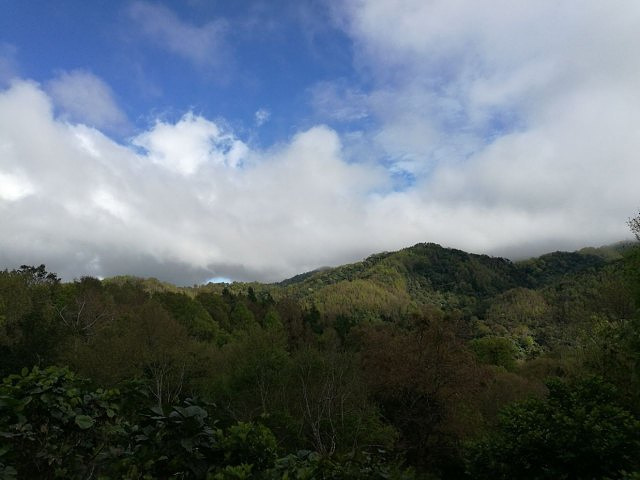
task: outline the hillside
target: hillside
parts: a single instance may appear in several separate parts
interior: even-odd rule
[[[374,309],[388,318],[428,305],[444,308],[463,308],[475,311],[488,299],[515,288],[538,289],[578,274],[597,272],[620,257],[605,257],[591,250],[580,252],[554,252],[536,258],[514,263],[506,259],[468,253],[460,250],[445,248],[433,243],[422,243],[394,252],[387,252],[371,255],[361,262],[304,273],[267,288],[275,296],[287,295],[299,299],[309,305],[315,304],[323,313],[357,315]]]
[[[379,274],[386,270],[396,272],[404,277],[411,284],[415,283],[428,290],[485,296],[493,295],[514,287],[534,288],[543,286],[557,280],[561,277],[599,268],[610,262],[623,258],[616,250],[611,249],[609,254],[600,253],[603,249],[586,249],[576,252],[553,252],[534,258],[514,263],[507,259],[469,253],[460,250],[445,248],[433,243],[422,243],[394,252],[388,252],[371,255],[363,261],[334,268],[326,268],[297,275],[278,284],[283,287],[298,287],[294,290],[316,289],[339,282],[366,279],[387,283],[391,278]]]

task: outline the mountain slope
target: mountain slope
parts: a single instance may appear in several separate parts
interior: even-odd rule
[[[515,287],[535,288],[551,283],[563,276],[603,267],[609,261],[601,256],[585,252],[554,252],[532,259],[514,263],[507,259],[469,253],[457,249],[445,248],[433,243],[421,243],[401,250],[371,255],[361,262],[304,273],[281,282],[277,285],[303,295],[307,292],[345,281],[364,279],[392,288],[404,283],[412,291],[424,289],[442,292],[450,292],[461,295],[491,296]]]

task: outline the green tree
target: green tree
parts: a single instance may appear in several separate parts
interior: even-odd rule
[[[219,324],[213,319],[205,308],[197,301],[182,293],[164,292],[153,295],[155,300],[156,298],[171,315],[176,320],[186,328],[190,335],[200,340],[209,341],[213,341],[220,340],[222,344],[223,336]]]
[[[240,336],[216,351],[211,362],[216,365],[215,371],[209,379],[207,389],[213,400],[229,413],[232,418],[243,420],[251,420],[262,415],[275,414],[278,409],[290,358],[285,348],[284,334],[279,330],[269,330],[256,326],[246,335]]]
[[[60,282],[57,276],[46,271],[44,265],[37,267],[23,266],[18,270],[0,272],[0,354],[2,358],[0,365],[0,374],[4,375],[19,370],[25,366],[49,364],[56,360],[58,346],[64,335],[64,330],[54,308],[55,300],[60,288]]]
[[[483,376],[472,354],[457,334],[455,318],[444,318],[439,311],[432,311],[413,318],[406,329],[393,325],[381,325],[361,329],[363,373],[373,397],[380,406],[383,417],[400,432],[400,445],[406,451],[409,462],[424,468],[438,468],[450,462],[456,463],[458,452],[457,440],[473,433],[478,420],[473,407]]]
[[[259,477],[275,465],[277,450],[275,438],[268,428],[258,424],[236,423],[223,429],[216,426],[204,405],[190,399],[172,406],[148,408],[144,389],[127,392],[88,389],[88,382],[80,379],[66,368],[51,367],[43,370],[37,368],[7,377],[0,386],[0,474],[2,479],[21,478],[56,479],[83,478],[112,478],[143,479],[149,478],[218,479]],[[138,399],[129,414],[121,408],[121,392],[128,398]],[[244,476],[232,476],[244,472]]]
[[[69,369],[52,367],[42,370],[36,367],[31,371],[25,368],[20,375],[12,375],[6,378],[0,386],[0,474],[5,463],[5,476],[9,467],[21,478],[89,478],[92,471],[99,471],[106,460],[104,453],[113,445],[117,444],[116,437],[125,432],[122,418],[118,416],[119,406],[117,400],[120,393],[116,390],[105,390],[92,391],[87,388],[87,382],[79,379]]]
[[[357,356],[350,352],[341,352],[308,346],[297,350],[292,358],[290,369],[287,373],[288,383],[287,391],[289,415],[298,422],[305,443],[324,456],[330,456],[336,453],[355,452],[366,445],[375,445],[383,449],[393,447],[397,436],[394,430],[382,422],[379,410],[368,398],[368,393],[357,362]]]
[[[623,479],[622,470],[633,471],[640,468],[640,420],[619,404],[615,387],[595,377],[568,384],[556,379],[546,383],[549,391],[545,399],[533,399],[507,407],[502,413],[497,430],[469,447],[468,454],[468,471],[472,479],[549,480],[563,479],[588,480],[596,478]]]
[[[0,386],[0,479],[9,480],[20,478],[56,479],[81,478],[121,478],[131,480],[155,478],[179,478],[187,480],[211,480],[252,479],[273,480],[285,478],[307,480],[318,478],[331,479],[409,479],[412,475],[403,471],[381,451],[374,455],[358,452],[342,458],[322,456],[315,452],[301,451],[280,458],[276,439],[270,429],[260,423],[231,422],[221,426],[214,406],[190,398],[172,405],[150,407],[145,386],[132,381],[121,390],[91,389],[88,383],[66,368],[51,367],[44,370],[36,369],[7,377]]]
[[[252,312],[241,299],[238,299],[231,312],[230,319],[231,326],[234,331],[247,331],[253,327],[258,325]]]
[[[229,321],[229,315],[231,308],[223,295],[207,292],[201,292],[196,295],[196,299],[207,311],[213,320],[217,322],[226,332],[231,332],[231,329]]]
[[[83,277],[78,281],[61,285],[55,301],[56,320],[59,321],[69,341],[65,343],[63,348],[69,348],[75,351],[80,343],[87,343],[101,330],[107,327],[113,322],[116,315],[116,308],[112,298],[105,290],[101,281],[91,277]]]
[[[207,376],[211,365],[208,359],[208,353],[212,346],[191,337],[183,325],[171,317],[163,307],[155,299],[141,305],[132,307],[107,328],[103,329],[88,342],[80,345],[77,351],[67,351],[63,358],[81,374],[91,378],[103,385],[115,385],[128,379],[134,378],[142,380],[157,405],[173,404],[186,396],[190,396],[198,387],[203,377]]]
[[[492,365],[500,366],[510,371],[514,369],[516,365],[517,349],[512,340],[508,338],[500,337],[484,337],[472,340],[470,343],[472,349],[481,363]]]

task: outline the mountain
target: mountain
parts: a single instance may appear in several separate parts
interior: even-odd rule
[[[586,249],[576,252],[555,252],[546,254],[539,257],[513,263],[507,259],[470,253],[455,249],[446,248],[434,243],[421,243],[395,252],[387,252],[371,255],[362,261],[333,268],[325,268],[297,275],[278,284],[282,287],[292,287],[303,290],[319,288],[344,281],[353,281],[357,279],[366,279],[388,284],[394,274],[400,274],[410,283],[416,283],[427,289],[464,294],[492,295],[517,286],[532,288],[539,287],[554,281],[562,276],[574,274],[587,270],[600,268],[611,261],[617,260],[621,255],[611,247],[611,253],[605,253],[605,246],[598,249]]]
[[[541,290],[562,282],[574,282],[575,276],[596,274],[608,265],[616,265],[628,245],[622,244],[596,248],[588,248],[575,252],[553,252],[531,259],[515,262],[502,258],[469,253],[456,249],[446,248],[434,243],[420,243],[397,251],[373,254],[361,261],[336,267],[326,267],[303,273],[274,284],[236,282],[229,284],[208,284],[203,286],[179,288],[156,281],[137,279],[138,283],[149,293],[168,292],[182,292],[194,297],[200,293],[222,294],[225,290],[233,294],[248,294],[249,290],[268,295],[276,300],[291,298],[307,309],[316,308],[325,318],[348,317],[355,322],[366,320],[398,320],[426,308],[436,307],[445,311],[462,311],[467,318],[482,316],[493,300],[515,290]]]
[[[382,318],[398,318],[425,305],[437,306],[445,309],[460,308],[473,312],[479,309],[482,302],[515,288],[538,289],[578,274],[598,271],[617,258],[613,255],[604,255],[602,249],[597,251],[587,250],[579,252],[555,252],[524,261],[514,262],[507,259],[469,253],[431,243],[421,243],[395,252],[385,252],[372,255],[362,261],[333,268],[325,268],[297,275],[270,287],[273,296],[290,296],[310,305],[314,305],[324,314],[354,316],[358,318],[370,317],[373,310]]]

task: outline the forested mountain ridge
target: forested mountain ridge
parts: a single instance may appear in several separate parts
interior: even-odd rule
[[[289,296],[300,298],[312,298],[314,293],[326,287],[342,282],[352,282],[358,280],[370,281],[387,290],[406,289],[412,298],[421,299],[426,291],[485,297],[495,295],[511,288],[539,288],[565,277],[587,271],[595,271],[622,258],[621,253],[631,245],[626,242],[610,246],[596,248],[590,247],[574,252],[557,251],[532,258],[515,262],[502,258],[470,253],[432,243],[421,243],[393,252],[383,252],[371,255],[361,261],[336,267],[324,267],[302,273],[273,284],[239,282],[210,284],[204,286],[180,287],[152,278],[147,279],[129,276],[110,277],[105,280],[114,283],[139,282],[149,293],[164,292],[182,292],[193,296],[202,291],[222,292],[225,288],[235,293],[246,293],[250,286],[253,290],[267,291],[276,297]]]
[[[107,283],[135,281],[151,294],[183,293],[193,298],[206,294],[257,295],[276,301],[292,299],[326,325],[356,325],[362,322],[401,321],[411,315],[418,315],[426,308],[434,308],[447,312],[455,312],[465,319],[470,336],[496,335],[509,338],[522,348],[537,352],[562,344],[573,343],[582,317],[590,309],[584,305],[602,297],[600,285],[620,276],[623,254],[633,244],[623,243],[597,248],[587,248],[574,252],[553,252],[529,259],[515,262],[502,258],[470,253],[432,243],[421,243],[397,251],[374,254],[361,261],[337,267],[327,267],[301,274],[276,284],[268,284],[235,282],[231,284],[208,284],[203,286],[179,287],[153,279],[133,279],[129,277],[106,279]],[[211,315],[221,324],[228,323],[218,312]]]
[[[358,279],[369,279],[384,283],[394,276],[390,271],[401,274],[408,283],[417,283],[430,290],[462,294],[493,295],[514,287],[536,288],[552,282],[558,278],[591,269],[597,269],[612,261],[596,254],[597,249],[574,252],[555,252],[546,254],[539,257],[517,262],[498,257],[468,253],[457,249],[445,248],[433,243],[422,243],[394,252],[386,252],[372,255],[360,262],[333,268],[326,268],[298,275],[278,283],[285,287],[296,286],[303,292],[309,289],[315,289],[342,281],[352,281]],[[384,276],[385,271],[391,274],[389,278]]]
[[[433,243],[422,243],[396,252],[388,252],[371,255],[361,262],[320,271],[309,275],[299,281],[284,280],[281,285],[298,286],[303,290],[311,288],[315,289],[343,281],[353,281],[357,279],[369,280],[382,284],[393,284],[394,276],[401,275],[406,283],[420,283],[427,289],[437,291],[454,291],[461,293],[474,287],[478,292],[485,293],[489,290],[503,290],[518,284],[512,278],[517,270],[510,261],[504,259],[466,253],[460,250],[445,248]]]
[[[272,479],[414,478],[427,479],[598,478],[635,479],[640,471],[640,357],[640,251],[636,246],[553,253],[519,263],[424,243],[395,252],[378,253],[354,264],[302,274],[278,284],[240,283],[179,287],[158,280],[121,276],[103,280],[87,277],[65,283],[43,266],[0,271],[0,374],[7,377],[0,387],[0,478],[117,478]]]

